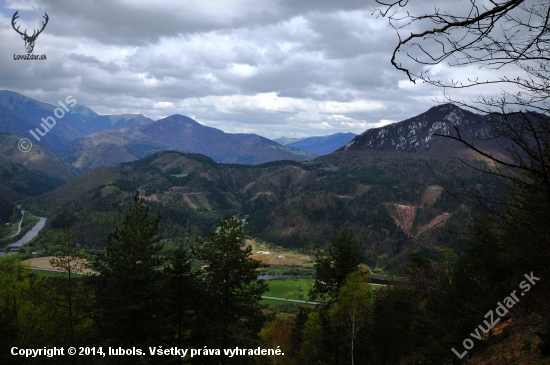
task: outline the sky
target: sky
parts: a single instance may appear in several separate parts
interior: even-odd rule
[[[183,1],[165,0],[84,0],[74,1],[52,0],[4,0],[0,8],[0,90],[11,90],[41,101],[55,104],[69,96],[100,114],[140,113],[154,120],[175,114],[186,115],[203,124],[231,133],[254,133],[270,138],[327,135],[339,132],[361,133],[366,130],[413,117],[436,105],[435,99],[442,100],[443,90],[426,84],[411,84],[404,73],[393,68],[389,60],[399,38],[386,19],[377,15],[375,0],[187,0]],[[14,61],[14,55],[26,54],[24,42],[11,26],[12,15],[19,10],[19,29],[39,29],[46,13],[50,20],[35,42],[34,55],[47,54],[47,61]],[[440,65],[431,70],[434,76],[450,79],[477,70]],[[472,97],[471,90],[456,91],[453,96]],[[417,10],[434,3],[428,0],[416,2]]]

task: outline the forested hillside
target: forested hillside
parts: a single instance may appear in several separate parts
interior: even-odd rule
[[[237,215],[247,220],[247,234],[281,246],[312,251],[323,246],[343,228],[351,229],[367,249],[367,263],[384,268],[397,268],[405,262],[413,249],[421,249],[429,257],[439,258],[439,248],[459,245],[471,212],[446,193],[441,193],[442,186],[451,187],[459,176],[488,196],[496,194],[497,184],[484,174],[472,172],[459,161],[438,153],[419,155],[412,152],[387,151],[381,152],[342,151],[310,162],[277,162],[256,166],[218,164],[205,156],[172,152],[160,152],[146,158],[114,167],[99,168],[79,177],[62,187],[31,200],[28,207],[49,217],[46,229],[39,237],[38,245],[47,245],[53,231],[72,225],[85,247],[103,248],[106,229],[112,229],[121,216],[121,210],[137,190],[155,211],[162,214],[161,231],[170,244],[203,235],[225,214]],[[404,205],[413,213],[406,218],[395,206]],[[470,158],[466,150],[455,147],[455,152]],[[411,220],[408,226],[403,224],[404,220]]]

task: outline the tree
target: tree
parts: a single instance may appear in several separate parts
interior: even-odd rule
[[[0,258],[0,339],[0,362],[4,364],[21,363],[19,359],[11,355],[10,351],[12,347],[28,348],[44,346],[39,341],[43,334],[42,328],[45,312],[43,304],[35,302],[32,294],[36,287],[43,285],[43,279],[32,273],[28,265],[22,262],[20,256],[15,254]]]
[[[331,324],[342,333],[346,345],[349,349],[349,357],[351,365],[355,364],[357,344],[361,338],[360,334],[370,327],[372,321],[373,305],[372,287],[368,282],[368,278],[366,273],[358,272],[353,272],[349,274],[345,283],[341,288],[337,301],[329,310],[329,316]]]
[[[83,251],[76,246],[75,232],[68,226],[60,232],[56,238],[55,243],[57,250],[54,258],[49,261],[52,267],[63,272],[47,280],[42,295],[51,306],[50,313],[53,323],[59,323],[61,328],[65,328],[64,332],[60,331],[56,338],[62,346],[72,346],[85,345],[84,340],[89,339],[92,331],[90,320],[91,308],[94,302],[94,298],[90,288],[84,285],[83,279],[74,278],[76,274],[85,272],[87,260],[83,258]],[[71,363],[75,364],[77,360],[77,355],[70,356]]]
[[[163,329],[162,309],[164,304],[163,291],[165,287],[160,267],[163,262],[156,254],[164,245],[160,243],[161,237],[156,235],[160,218],[160,214],[150,219],[149,207],[145,205],[136,191],[133,201],[133,205],[130,209],[122,224],[122,228],[116,227],[115,231],[109,235],[105,251],[105,257],[98,257],[93,265],[99,273],[100,284],[97,293],[100,328],[102,332],[102,338],[106,340],[111,347],[120,346],[124,348],[144,347],[149,344],[156,344]],[[119,357],[130,363],[138,361],[138,357],[130,356]]]
[[[328,355],[329,353],[324,345],[325,339],[325,334],[323,322],[321,314],[319,311],[313,311],[308,314],[307,322],[306,320],[303,330],[303,340],[300,349],[300,363],[308,365],[311,364],[318,364],[320,365],[327,364],[329,359]]]
[[[169,327],[174,329],[168,332],[166,337],[167,343],[172,343],[179,348],[189,348],[186,343],[188,339],[185,333],[190,329],[193,313],[194,305],[200,302],[201,297],[199,293],[195,288],[198,283],[196,281],[197,274],[192,270],[192,264],[190,252],[180,243],[170,258],[164,272],[167,278],[166,296]],[[182,358],[178,356],[178,363],[181,364]]]
[[[330,302],[335,301],[341,288],[349,274],[357,270],[359,264],[363,263],[364,255],[362,245],[356,241],[352,233],[345,228],[338,236],[334,238],[328,248],[328,256],[323,256],[319,251],[316,255],[314,267],[315,267],[317,276],[313,287],[309,294],[312,301],[318,298],[326,299]]]
[[[263,266],[261,262],[251,258],[252,246],[242,247],[245,237],[244,229],[238,218],[229,216],[219,222],[218,230],[209,232],[206,239],[197,238],[198,245],[193,249],[196,256],[205,263],[204,274],[200,289],[204,292],[206,298],[203,308],[203,313],[207,318],[210,335],[210,346],[221,350],[221,364],[225,364],[231,361],[238,361],[235,357],[230,360],[224,356],[223,350],[237,346],[249,346],[257,339],[257,335],[265,319],[262,313],[262,307],[259,303],[262,295],[268,288],[264,280],[258,280],[257,269]],[[238,360],[241,364],[243,359]]]
[[[86,265],[86,261],[82,256],[82,250],[76,248],[75,235],[71,228],[67,227],[58,235],[55,244],[61,249],[50,261],[52,267],[66,273],[66,287],[62,294],[65,298],[67,313],[67,326],[70,340],[74,340],[74,330],[75,310],[73,301],[75,295],[74,290],[76,285],[75,282],[74,274],[84,272]]]
[[[396,68],[405,72],[412,82],[419,80],[443,89],[445,100],[479,111],[488,113],[488,132],[483,138],[464,135],[456,126],[454,133],[443,137],[454,139],[479,154],[490,163],[481,166],[464,163],[474,169],[490,175],[499,180],[506,189],[506,193],[494,199],[489,199],[458,180],[458,191],[451,192],[462,202],[482,209],[486,214],[478,221],[463,258],[457,268],[467,268],[466,274],[470,282],[485,286],[495,297],[502,297],[524,279],[524,275],[533,272],[539,277],[547,277],[550,273],[548,263],[550,259],[550,168],[550,51],[548,45],[548,26],[550,18],[550,1],[500,0],[485,2],[471,0],[468,7],[457,7],[447,12],[435,7],[434,12],[417,15],[406,1],[385,2],[376,0],[387,7],[377,13],[386,17],[399,34],[412,25],[422,29],[400,38],[390,61]],[[547,283],[542,283],[522,299],[517,308],[523,310],[522,314],[516,311],[516,319],[531,318],[526,322],[540,331],[541,339],[550,338],[550,297]],[[472,76],[472,67],[462,80],[443,80],[432,76],[431,67],[446,61],[453,67],[476,66],[484,73]],[[472,88],[480,91],[480,96],[468,102],[451,99],[446,90]],[[501,86],[501,91],[493,95],[482,94],[485,85]],[[497,143],[502,153],[498,156],[485,147]],[[484,238],[490,230],[498,242]],[[407,13],[403,15],[397,10],[401,7],[407,7]]]
[[[402,287],[395,286],[381,289],[376,293],[373,309],[373,317],[372,342],[374,349],[374,353],[375,363],[382,364],[392,364],[396,363],[406,355],[413,347],[412,345],[414,337],[414,321],[415,307],[412,301],[408,290]]]
[[[281,352],[285,354],[285,356],[272,356],[265,361],[266,364],[279,365],[298,365],[297,359],[293,358],[291,354],[292,346],[292,341],[293,321],[288,316],[276,315],[260,332],[260,336],[262,340],[263,348],[272,349],[280,348]]]
[[[349,274],[358,270],[358,265],[363,262],[364,257],[362,245],[356,241],[351,232],[345,229],[337,237],[333,238],[328,248],[328,255],[324,256],[319,252],[317,252],[314,266],[316,270],[316,279],[312,288],[309,293],[310,300],[315,300],[319,298],[322,300],[326,300],[329,307],[334,304],[338,297],[340,289],[344,284]],[[325,329],[326,338],[335,344],[332,348],[335,363],[339,362],[341,335],[340,331],[331,326]],[[326,310],[321,310],[322,318],[328,323],[328,314]]]
[[[456,126],[454,134],[443,136],[456,140],[494,163],[494,168],[473,166],[464,161],[468,166],[499,178],[504,183],[514,185],[514,193],[494,202],[489,202],[474,190],[463,186],[462,192],[454,194],[464,202],[482,207],[493,214],[502,215],[502,206],[526,210],[516,197],[534,190],[540,194],[545,203],[535,213],[550,219],[550,112],[548,105],[550,94],[550,51],[547,34],[550,17],[550,1],[498,0],[485,4],[478,0],[471,0],[469,6],[446,11],[436,7],[432,13],[415,15],[408,1],[398,1],[388,2],[376,0],[387,7],[377,13],[386,17],[399,35],[399,41],[392,54],[391,62],[399,70],[404,71],[412,82],[419,80],[444,89],[444,93],[449,89],[478,88],[481,92],[486,85],[502,85],[501,91],[493,96],[480,94],[478,98],[469,102],[452,99],[445,94],[445,100],[479,111],[489,113],[488,132],[483,138],[462,135]],[[476,66],[485,71],[482,78],[470,75],[461,80],[444,80],[432,78],[431,67],[446,62],[452,67]],[[490,140],[497,141],[506,156],[500,157],[481,147],[482,143]],[[425,29],[401,37],[402,31],[412,25]],[[401,14],[397,9],[407,7],[407,14]],[[513,72],[517,77],[506,77],[507,72]],[[399,62],[398,55],[405,55],[405,60]]]

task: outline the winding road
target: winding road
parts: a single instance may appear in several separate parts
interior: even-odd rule
[[[7,237],[7,239],[11,238],[19,234],[21,230],[21,226],[24,218],[25,210],[21,210],[22,216],[22,217],[19,223],[18,228],[16,233],[9,237]]]
[[[44,228],[47,218],[43,217],[39,217],[39,222],[32,227],[29,231],[24,234],[22,238],[15,242],[6,246],[8,251],[16,251],[17,249],[33,239],[33,238],[37,236],[41,229]],[[20,233],[22,219],[19,225],[18,231],[16,235]],[[0,252],[0,256],[4,256],[4,252]],[[23,216],[26,211],[22,210]],[[14,235],[10,237],[14,237]]]

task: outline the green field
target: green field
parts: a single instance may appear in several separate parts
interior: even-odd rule
[[[297,313],[300,307],[307,307],[314,308],[315,306],[314,304],[310,304],[298,303],[279,301],[277,300],[263,299],[260,304],[266,304],[269,309],[285,313]]]
[[[67,274],[49,271],[33,270],[33,272],[41,276],[46,277],[58,277],[60,276],[65,277],[69,276]],[[72,273],[74,274],[71,274],[71,278],[80,278],[84,277],[84,275],[76,274]]]
[[[308,292],[313,285],[315,280],[313,279],[277,279],[266,281],[269,287],[269,291],[263,294],[265,296],[288,299],[301,300],[308,300]],[[268,299],[264,299],[260,302],[267,305],[271,310],[275,310],[287,313],[296,313],[301,306],[308,306],[313,307],[316,305],[311,304],[295,303]]]
[[[281,280],[276,279],[272,280],[268,280],[267,283],[269,286],[269,291],[263,294],[264,296],[268,296],[280,298],[300,300],[307,300],[309,291],[314,283],[314,279],[285,279]]]

